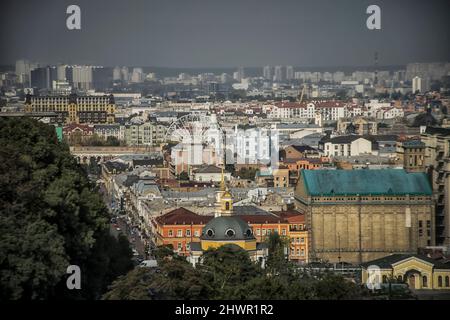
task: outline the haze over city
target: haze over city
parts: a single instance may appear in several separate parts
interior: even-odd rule
[[[66,9],[73,1],[66,0],[60,1],[50,0],[36,1],[9,0],[2,1],[0,13],[0,40],[5,45],[0,53],[0,65],[13,65],[16,60],[23,58],[44,63],[91,64],[110,66],[119,65],[169,67],[259,67],[264,65],[325,66],[362,66],[373,65],[373,52],[379,52],[379,65],[403,65],[413,62],[428,62],[447,61],[450,54],[449,2],[444,0],[422,1],[375,1],[381,9],[381,30],[369,30],[366,26],[366,8],[374,2],[365,0],[325,1],[252,0],[240,1],[235,0],[221,1],[202,0],[190,1],[145,1],[141,0],[123,1],[112,0],[90,1],[83,0],[75,2],[81,9],[81,30],[67,30],[65,23],[67,16]]]

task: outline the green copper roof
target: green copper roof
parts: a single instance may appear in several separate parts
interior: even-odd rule
[[[368,170],[361,170],[302,170],[302,176],[308,193],[313,196],[322,195],[328,196],[339,195],[411,195],[432,195],[431,186],[425,173],[408,173],[402,169],[390,169]]]
[[[59,127],[55,127],[55,132],[56,130],[57,137],[60,143],[63,139],[63,128],[58,126]]]

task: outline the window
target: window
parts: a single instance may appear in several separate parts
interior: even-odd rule
[[[199,232],[200,231],[196,230],[195,229],[194,234],[195,237],[199,237]]]
[[[438,287],[442,287],[442,283],[443,285],[442,280],[442,276],[438,276]]]
[[[428,287],[427,276],[423,276],[422,279],[422,287]]]
[[[286,229],[282,229],[282,235],[285,236],[286,234]]]
[[[229,229],[225,232],[228,237],[233,237],[235,235],[235,231],[233,229]]]
[[[271,233],[271,229],[267,229],[267,235],[270,235]]]
[[[305,242],[305,238],[303,237],[300,238],[300,243],[304,243]]]
[[[179,251],[180,250],[182,249],[182,244],[183,243],[179,242],[177,247]]]
[[[382,281],[383,283],[387,283],[387,275],[383,275],[382,277]]]
[[[301,249],[300,255],[303,256],[305,256],[305,249]]]
[[[173,231],[171,230],[168,231],[168,236],[171,237],[173,236]]]
[[[446,276],[445,279],[445,285],[446,287],[450,287],[450,280],[449,276]]]
[[[209,237],[215,236],[214,235],[214,231],[212,229],[208,229],[206,233]]]
[[[190,245],[188,242],[186,245],[186,250],[189,251],[190,249]]]
[[[257,228],[256,231],[256,235],[259,236],[260,236],[261,233],[259,228]]]
[[[177,230],[177,237],[182,237],[183,233],[182,230]]]
[[[191,230],[189,229],[187,230],[186,231],[186,236],[189,237],[191,236]]]
[[[265,236],[266,234],[266,229],[262,229],[262,235]]]

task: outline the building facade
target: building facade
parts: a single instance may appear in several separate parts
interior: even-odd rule
[[[27,95],[25,103],[25,112],[29,113],[36,112],[55,112],[58,116],[55,121],[62,123],[82,123],[86,124],[107,123],[114,123],[116,108],[113,95],[97,96],[79,96],[75,94],[72,94],[68,96],[35,96]]]
[[[398,169],[382,169],[379,170],[302,170],[295,192],[296,205],[299,210],[305,212],[309,229],[309,248],[310,260],[326,260],[332,262],[341,262],[360,263],[382,257],[392,253],[416,253],[419,248],[434,245],[434,206],[431,187],[425,173],[411,173]]]
[[[436,245],[450,245],[450,128],[444,128],[427,127],[425,132],[421,136],[421,140],[425,145],[425,152],[424,159],[427,172],[431,179],[436,207],[435,213]]]

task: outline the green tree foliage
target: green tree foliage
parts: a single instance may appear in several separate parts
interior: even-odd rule
[[[202,257],[203,261],[194,268],[180,257],[168,252],[168,247],[162,248],[158,268],[139,268],[114,282],[108,293],[104,295],[104,299],[231,299],[235,300],[258,299],[352,299],[361,297],[362,293],[357,285],[334,273],[320,273],[301,269],[285,259],[284,248],[287,244],[284,238],[272,234],[267,241],[269,253],[268,267],[262,269],[259,263],[252,262],[247,252],[235,245],[226,245],[218,248],[205,251]]]
[[[258,170],[259,169],[253,168],[243,168],[238,171],[237,171],[236,175],[243,179],[253,180],[254,179],[256,174]]]
[[[118,275],[126,273],[132,267],[131,260],[132,253],[127,240],[122,238],[116,239],[109,234],[108,213],[95,187],[90,184],[83,171],[71,155],[68,146],[58,142],[54,127],[28,118],[14,119],[2,118],[0,122],[0,230],[0,299],[98,298]],[[66,268],[73,263],[81,268],[81,290],[67,290],[66,285]]]
[[[133,300],[137,299],[142,300],[173,299],[182,299],[186,300],[199,299],[207,299],[211,294],[212,289],[206,277],[199,277],[199,272],[190,265],[187,261],[178,259],[164,261],[159,268],[138,267],[125,276],[121,277],[112,284],[110,291],[105,294],[103,298],[107,300]]]
[[[108,136],[105,141],[105,139],[101,137],[97,134],[93,134],[92,136],[88,137],[83,137],[82,133],[80,132],[74,132],[67,140],[67,141],[70,145],[83,146],[119,146],[124,145],[124,142],[121,142],[120,140],[113,136]]]
[[[203,264],[198,267],[200,272],[212,277],[210,281],[215,289],[212,299],[246,299],[246,292],[245,283],[261,274],[261,270],[258,265],[251,261],[247,252],[235,245],[227,245],[214,249],[210,249],[203,253]]]
[[[178,179],[181,180],[189,180],[189,176],[187,172],[183,171],[179,174]]]

